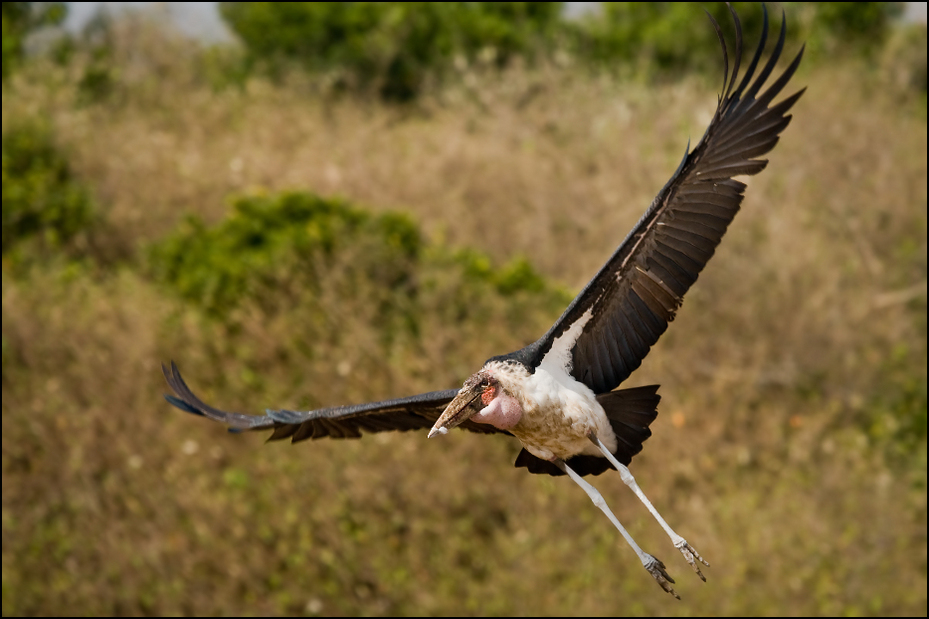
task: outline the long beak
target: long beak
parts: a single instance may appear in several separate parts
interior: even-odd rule
[[[434,425],[427,437],[431,438],[439,434],[445,434],[450,430],[464,422],[479,411],[479,407],[472,406],[472,403],[482,395],[483,390],[479,385],[471,389],[463,388],[453,400],[448,405]]]

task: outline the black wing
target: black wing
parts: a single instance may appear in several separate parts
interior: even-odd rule
[[[802,90],[775,105],[770,105],[792,76],[801,60],[803,49],[784,72],[763,94],[758,94],[776,64],[784,44],[786,23],[782,23],[779,41],[756,80],[751,81],[766,43],[768,24],[766,9],[761,41],[741,82],[735,87],[742,58],[742,30],[736,13],[730,8],[736,26],[735,65],[730,79],[726,45],[718,23],[710,17],[722,44],[725,67],[724,90],[713,118],[698,146],[685,155],[679,167],[627,238],[543,338],[526,348],[511,355],[533,368],[544,362],[554,362],[597,393],[609,392],[623,382],[638,366],[675,315],[683,297],[713,253],[740,206],[746,186],[731,177],[756,174],[765,168],[767,160],[754,159],[772,150],[792,116],[785,115],[802,94]]]
[[[431,428],[445,407],[457,394],[457,390],[435,391],[405,398],[355,405],[326,408],[303,412],[284,410],[270,410],[260,416],[228,412],[211,407],[194,395],[181,376],[173,360],[170,369],[163,365],[163,372],[168,384],[177,395],[165,394],[166,400],[179,409],[224,423],[234,430],[274,430],[268,440],[291,438],[293,442],[324,437],[343,438],[361,438],[361,432],[404,431]],[[489,425],[467,421],[459,427],[478,433],[505,433]]]

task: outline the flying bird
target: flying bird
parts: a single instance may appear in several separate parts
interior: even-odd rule
[[[688,148],[678,168],[619,247],[542,338],[517,351],[492,357],[460,387],[385,401],[304,411],[268,410],[261,416],[222,411],[205,404],[190,390],[173,362],[162,370],[174,395],[164,395],[174,407],[224,423],[234,430],[272,430],[269,440],[290,438],[292,442],[322,438],[359,438],[362,433],[429,429],[428,437],[443,435],[456,426],[476,433],[514,435],[523,445],[514,465],[535,474],[568,475],[610,519],[663,589],[678,598],[664,563],[641,549],[611,511],[598,491],[583,478],[613,468],[646,506],[699,577],[705,581],[699,564],[709,565],[685,539],[672,530],[643,493],[627,467],[650,435],[660,398],[657,385],[616,389],[632,374],[673,319],[684,297],[713,253],[741,205],[746,185],[732,177],[758,174],[768,163],[760,158],[774,147],[792,118],[787,113],[806,89],[773,104],[800,64],[803,48],[779,77],[762,91],[782,52],[787,26],[783,19],[777,44],[755,77],[767,41],[768,19],[766,8],[760,42],[738,85],[743,46],[741,25],[735,11],[729,7],[735,27],[734,67],[730,74],[726,42],[718,23],[710,16],[722,47],[724,66],[723,94],[704,136],[692,151]]]

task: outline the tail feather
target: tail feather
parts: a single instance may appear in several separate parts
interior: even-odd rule
[[[618,447],[614,454],[621,463],[628,465],[633,457],[641,451],[643,442],[652,435],[649,426],[657,416],[657,406],[661,397],[657,392],[659,385],[647,386],[615,391],[596,396],[603,408],[617,437]]]

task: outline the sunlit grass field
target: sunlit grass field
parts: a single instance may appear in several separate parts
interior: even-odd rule
[[[568,298],[580,290],[638,219],[711,118],[720,84],[689,75],[666,85],[619,81],[570,67],[515,67],[501,74],[476,70],[409,109],[322,92],[309,77],[217,88],[190,67],[191,48],[148,28],[122,29],[117,88],[100,102],[82,100],[77,69],[35,62],[3,87],[3,129],[29,119],[46,122],[99,205],[101,225],[76,249],[93,258],[3,261],[2,476],[3,614],[623,615],[925,615],[927,606],[926,459],[926,108],[850,60],[803,67],[788,92],[809,86],[766,171],[750,180],[742,211],[667,332],[626,386],[661,383],[659,418],[631,470],[664,517],[712,563],[702,584],[616,473],[593,481],[641,546],[667,563],[683,601],[663,593],[611,525],[571,480],[530,475],[511,466],[519,448],[513,440],[457,432],[427,442],[424,432],[266,446],[259,435],[235,435],[167,405],[160,363],[175,359],[193,388],[211,404],[245,412],[359,402],[456,387],[489,356],[517,349],[544,333],[561,309],[524,303],[515,317],[508,299],[485,295],[465,317],[444,305],[442,289],[425,298],[417,335],[385,340],[367,302],[380,294],[375,281],[343,284],[352,251],[330,261],[310,313],[297,301],[276,313],[246,302],[225,322],[208,315],[151,276],[144,264],[148,249],[194,213],[212,226],[225,220],[233,196],[297,190],[344,198],[375,213],[404,211],[418,224],[430,246],[482,251],[496,268],[521,256]]]

